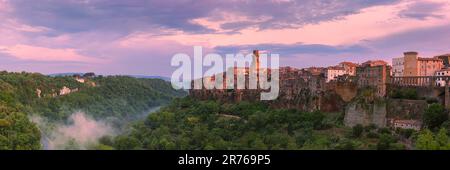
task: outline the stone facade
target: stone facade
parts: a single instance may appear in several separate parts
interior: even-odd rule
[[[327,82],[329,82],[336,79],[339,76],[346,74],[344,67],[335,66],[331,66],[327,68],[325,73],[326,81]]]
[[[345,71],[345,74],[347,74],[351,76],[355,76],[356,74],[356,68],[358,65],[358,64],[350,62],[342,62],[337,66],[342,67],[343,67]]]
[[[347,107],[345,111],[345,116],[344,121],[344,125],[352,127],[358,124],[362,124],[360,125],[367,126],[373,124],[377,126],[378,127],[386,127],[386,117],[387,113],[386,108],[386,104],[384,103],[374,104],[376,103],[368,104],[364,103],[352,102]]]
[[[388,121],[392,128],[408,129],[412,129],[418,131],[422,128],[422,122],[418,120],[400,120],[392,119]]]
[[[399,57],[401,58],[393,58],[392,61],[392,67],[393,67],[392,71],[392,75],[396,77],[401,77],[403,76],[404,68],[404,57]]]
[[[428,58],[424,58],[418,57],[418,53],[416,52],[405,52],[404,55],[404,71],[403,76],[431,76],[435,75],[435,72],[441,70],[444,66],[443,60],[438,57]]]
[[[450,76],[450,68],[444,68],[446,69],[442,69],[438,71],[436,71],[435,76]],[[446,81],[441,77],[440,78],[436,78],[436,83],[435,81],[436,86],[443,87],[446,85]]]
[[[438,58],[442,60],[443,62],[444,67],[446,68],[450,67],[450,54],[442,54],[444,55],[439,55],[434,57],[434,58]]]
[[[372,87],[377,89],[377,95],[380,96],[385,96],[386,94],[386,84],[390,82],[390,72],[391,68],[386,62],[379,60],[375,61],[368,61],[364,63],[357,67],[356,77],[358,81],[358,87],[362,88],[367,87]]]

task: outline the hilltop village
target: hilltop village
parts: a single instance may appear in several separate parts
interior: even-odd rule
[[[423,126],[422,116],[426,108],[433,103],[438,103],[450,109],[450,96],[448,86],[448,79],[450,68],[450,54],[440,55],[428,58],[420,57],[418,52],[404,52],[402,57],[392,59],[392,66],[381,60],[370,60],[362,63],[342,62],[334,66],[324,67],[313,67],[300,69],[291,67],[279,67],[279,78],[280,92],[277,100],[267,101],[262,101],[275,108],[281,108],[296,109],[304,111],[345,112],[344,122],[346,126],[365,125],[375,125],[379,127],[385,127],[420,130]],[[224,102],[258,101],[260,92],[265,90],[258,89],[254,90],[248,89],[217,89],[209,90],[203,89],[190,89],[190,97],[202,100],[218,100]],[[238,68],[234,67],[235,80],[237,73],[243,72],[248,82],[250,68]],[[259,69],[259,51],[255,49],[252,67]],[[215,80],[214,75],[207,80]],[[268,68],[267,72],[271,72]]]

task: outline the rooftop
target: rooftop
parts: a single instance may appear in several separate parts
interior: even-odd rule
[[[437,57],[450,57],[450,54],[441,54],[443,55],[434,56]]]
[[[412,51],[408,51],[403,53],[405,54],[403,55],[418,55],[418,52]]]
[[[382,60],[370,60],[368,61],[367,61],[361,64],[363,66],[376,66],[387,65],[387,62],[386,62]]]
[[[346,61],[339,63],[342,65],[355,66],[355,68],[358,64],[351,62]]]
[[[330,66],[326,68],[329,70],[346,70],[342,67],[336,66]]]
[[[423,58],[419,57],[418,60],[425,61],[442,61],[442,59],[436,58]]]

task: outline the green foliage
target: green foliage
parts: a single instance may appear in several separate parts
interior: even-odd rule
[[[364,131],[364,127],[360,124],[358,124],[352,128],[352,137],[357,138],[359,138],[363,132]]]
[[[439,149],[439,143],[434,139],[434,135],[433,134],[430,130],[426,129],[419,134],[416,142],[416,146],[415,147],[420,150],[435,150]]]
[[[391,145],[396,142],[395,136],[394,138],[392,135],[384,133],[385,134],[381,134],[381,137],[380,135],[379,140],[377,144],[377,149],[380,150],[387,150],[392,149]]]
[[[447,119],[448,121],[448,115],[443,106],[439,104],[431,104],[425,111],[423,118],[424,125],[430,129],[432,129],[439,128]]]
[[[282,149],[310,149],[314,148],[325,149],[331,147],[329,136],[317,135],[313,134],[313,130],[320,130],[324,129],[325,115],[320,112],[300,112],[295,110],[275,109],[268,108],[266,105],[259,103],[242,102],[237,104],[224,104],[214,101],[196,101],[188,97],[181,99],[176,99],[168,106],[163,108],[158,112],[150,114],[144,121],[138,122],[128,134],[114,138],[112,146],[116,149],[217,149],[273,149],[277,150]],[[106,145],[107,141],[101,143]]]
[[[395,89],[392,93],[391,91],[390,96],[391,98],[402,99],[407,99],[416,100],[418,99],[418,95],[416,90],[412,88],[397,88],[399,89]]]
[[[346,139],[341,141],[336,145],[335,149],[340,150],[354,150],[356,149],[356,145],[357,145],[354,141],[349,139]]]
[[[53,121],[63,121],[74,112],[81,110],[95,118],[104,118],[113,117],[117,120],[119,125],[125,122],[136,119],[145,112],[154,107],[166,104],[174,98],[184,96],[186,92],[182,91],[174,90],[169,82],[157,79],[138,79],[125,76],[92,77],[87,78],[85,83],[81,83],[77,81],[72,77],[51,77],[36,73],[11,73],[4,71],[0,73],[0,149],[40,149],[40,133],[35,124],[29,121],[26,114],[33,114],[41,116]],[[60,90],[64,87],[77,91],[64,95],[59,95]],[[79,148],[78,144],[73,140],[67,145],[68,149],[75,149]],[[104,149],[108,149],[105,145],[100,147]]]
[[[38,128],[32,123],[28,120],[27,116],[23,113],[19,112],[17,108],[7,106],[4,102],[0,102],[0,150],[12,149],[13,150],[29,150],[40,149],[41,147],[39,140],[40,140],[40,134]]]
[[[196,150],[219,149],[229,150],[234,149],[269,149],[273,150],[294,149],[316,150],[331,149],[351,150],[356,149],[367,149],[372,144],[376,144],[379,135],[374,126],[368,127],[368,133],[373,133],[378,137],[371,139],[365,138],[364,128],[360,125],[353,129],[342,126],[342,122],[338,121],[341,114],[332,114],[317,112],[305,112],[289,109],[276,109],[270,108],[260,103],[243,102],[234,104],[211,101],[198,101],[188,97],[176,99],[169,105],[160,109],[160,111],[151,114],[143,121],[138,121],[128,133],[114,138],[112,141],[101,139],[100,144],[111,146],[116,149],[174,149],[179,150],[192,149]],[[393,149],[402,147],[389,132],[384,135],[392,138],[383,137],[379,148]],[[347,138],[346,134],[354,133],[358,138],[351,137]]]
[[[415,132],[415,130],[413,129],[403,129],[399,128],[395,130],[398,132],[396,133],[407,139],[411,137]]]
[[[441,128],[437,133],[438,134],[433,134],[433,132],[427,129],[423,130],[418,136],[416,142],[416,148],[422,150],[450,150],[450,139],[447,134],[447,130],[445,128]]]

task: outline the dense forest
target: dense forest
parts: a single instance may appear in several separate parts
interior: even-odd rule
[[[411,130],[380,128],[373,125],[365,126],[358,125],[352,128],[343,126],[343,113],[304,112],[286,109],[272,109],[260,103],[241,102],[232,104],[221,103],[214,101],[199,101],[187,97],[182,99],[176,99],[169,105],[150,115],[144,120],[137,122],[129,133],[113,137],[105,137],[100,140],[102,146],[109,146],[116,149],[192,149],[196,150],[209,149],[271,149],[275,150],[284,149],[336,149],[340,150],[363,149],[393,150],[402,149],[450,149],[449,139],[445,128],[438,128],[434,131],[426,129],[420,132]],[[434,112],[437,105],[433,105],[427,112]]]
[[[146,112],[150,109],[167,103],[176,97],[184,96],[186,92],[174,90],[171,86],[170,83],[159,79],[140,79],[123,76],[92,76],[85,78],[86,82],[77,82],[73,76],[51,77],[36,73],[13,73],[5,72],[0,72],[0,149],[41,149],[40,139],[41,135],[37,126],[29,120],[30,115],[34,115],[42,117],[52,122],[65,121],[73,112],[81,110],[94,118],[104,118],[111,117],[118,121],[133,120],[135,116],[139,115]],[[70,89],[70,93],[66,92],[62,94],[60,90],[65,88]]]

